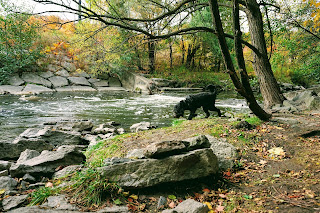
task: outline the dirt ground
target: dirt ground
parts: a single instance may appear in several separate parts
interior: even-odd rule
[[[143,147],[155,141],[181,139],[195,135],[212,133],[218,137],[223,137],[239,149],[239,159],[235,169],[223,172],[217,177],[213,177],[195,182],[185,182],[170,186],[154,188],[142,191],[130,192],[134,194],[127,203],[132,212],[160,212],[166,208],[173,208],[188,197],[207,204],[212,212],[294,212],[298,213],[307,212],[320,212],[320,112],[309,112],[299,114],[274,114],[272,120],[261,124],[250,130],[240,130],[232,128],[232,124],[225,119],[214,118],[211,122],[199,123],[200,119],[184,122],[181,128],[150,131],[146,133],[138,133],[127,139],[124,144],[123,151]],[[165,196],[168,201],[158,210],[156,206],[160,195]]]

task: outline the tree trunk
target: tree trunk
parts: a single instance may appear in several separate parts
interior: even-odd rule
[[[137,57],[137,63],[138,69],[142,71],[143,69],[144,71],[141,61],[141,56],[137,47],[135,47],[136,59]]]
[[[172,71],[173,67],[173,50],[172,45],[173,47],[173,42],[170,41],[170,45],[169,43],[170,47],[169,45],[170,53],[170,68]]]
[[[185,47],[183,38],[181,39],[182,45],[181,49],[182,53],[182,56],[181,65],[183,65],[185,60]]]
[[[151,39],[148,43],[148,48],[149,64],[149,72],[150,74],[154,73],[155,69],[155,42],[152,40]]]
[[[211,12],[214,25],[216,26],[216,30],[218,38],[220,49],[225,63],[226,69],[233,83],[236,88],[238,93],[244,97],[248,102],[249,107],[256,116],[263,120],[268,120],[271,116],[271,115],[265,112],[257,103],[253,95],[254,94],[250,94],[250,89],[248,92],[245,88],[249,87],[247,86],[249,85],[242,85],[238,76],[235,70],[229,50],[226,41],[224,34],[224,32],[221,21],[218,4],[217,0],[209,0],[209,4]],[[241,75],[244,80],[245,78],[245,72],[244,74],[243,70]],[[246,84],[246,81],[243,82]]]
[[[262,96],[264,100],[264,104],[265,108],[269,108],[276,104],[281,104],[285,99],[283,95],[281,94],[279,86],[272,71],[271,65],[268,58],[265,38],[264,36],[262,15],[258,3],[254,0],[245,0],[246,6],[247,6],[246,10],[246,14],[248,19],[249,27],[252,43],[259,51],[259,55],[253,53],[254,57],[254,61],[253,66],[259,83]]]
[[[187,56],[186,63],[186,67],[193,67],[194,65],[194,58],[197,51],[200,47],[200,45],[192,46],[194,45],[189,44],[188,47]]]

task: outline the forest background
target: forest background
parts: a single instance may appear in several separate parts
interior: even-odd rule
[[[209,32],[196,32],[188,34],[174,36],[164,39],[149,39],[143,34],[112,26],[104,26],[101,22],[84,19],[73,22],[59,15],[45,14],[31,14],[33,10],[24,6],[18,6],[6,1],[1,1],[0,20],[0,84],[4,84],[13,74],[28,71],[43,70],[52,59],[49,55],[67,54],[81,70],[94,74],[109,72],[120,76],[123,71],[132,71],[147,74],[152,77],[160,77],[179,81],[181,86],[204,86],[210,83],[222,84],[229,78],[226,73],[219,47],[218,39]],[[278,81],[296,84],[307,87],[320,82],[320,2],[312,0],[298,0],[296,1],[261,1],[261,9],[264,21],[265,35],[269,57],[273,71]],[[143,27],[152,33],[159,34],[165,30],[169,32],[185,26],[191,27],[200,24],[210,27],[212,23],[210,11],[207,8],[193,12],[190,16],[187,11],[185,16],[176,17],[174,21],[164,19],[155,25],[147,24]],[[156,1],[148,1],[143,5],[133,1],[101,1],[101,5],[111,8],[116,7],[118,12],[131,13],[138,17],[151,18],[158,15],[162,11],[157,11]],[[223,7],[220,11],[226,33],[232,34],[232,8]],[[251,83],[256,86],[257,82],[251,63],[253,59],[251,50],[245,46],[243,50]],[[242,14],[241,19],[243,33],[243,39],[250,43],[250,39],[245,18]],[[89,0],[81,3],[88,5],[95,5],[95,10],[102,10],[103,7],[97,8],[97,0],[93,1]],[[228,40],[228,46],[235,61],[235,53],[232,40]],[[219,1],[223,3],[229,1]]]

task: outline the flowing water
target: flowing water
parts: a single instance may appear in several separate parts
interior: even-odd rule
[[[173,106],[185,97],[187,93],[167,93],[152,95],[144,95],[126,92],[98,93],[86,93],[65,93],[43,94],[28,100],[23,99],[19,96],[10,96],[6,95],[0,96],[0,141],[6,142],[10,142],[17,136],[26,129],[32,127],[37,127],[45,123],[49,123],[61,121],[69,121],[81,119],[86,119],[91,120],[96,124],[103,123],[109,121],[115,121],[121,124],[127,131],[131,125],[143,121],[148,121],[152,124],[160,127],[172,125],[173,117]],[[227,108],[234,110],[248,110],[245,100],[230,98],[230,94],[219,94],[215,105],[223,111]],[[198,115],[203,113],[200,109]]]

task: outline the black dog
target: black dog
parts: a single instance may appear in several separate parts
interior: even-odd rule
[[[175,118],[183,117],[185,109],[186,110],[190,110],[190,114],[188,118],[189,121],[197,115],[195,113],[198,108],[202,107],[205,113],[206,113],[206,117],[207,119],[210,115],[209,110],[218,112],[219,117],[221,117],[221,111],[217,108],[215,107],[215,103],[216,97],[218,90],[216,86],[212,85],[209,85],[205,88],[210,92],[204,92],[192,95],[188,95],[185,100],[180,101],[176,106],[175,104],[174,110]]]

